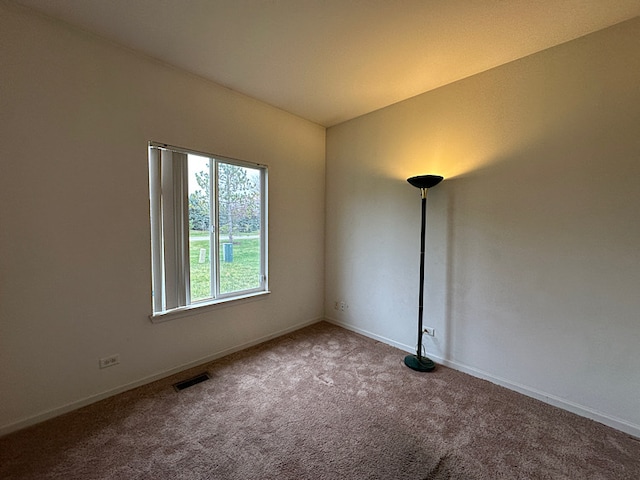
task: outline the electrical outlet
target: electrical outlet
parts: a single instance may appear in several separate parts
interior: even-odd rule
[[[340,311],[344,311],[348,309],[348,305],[343,301],[335,301],[334,304],[334,309]]]
[[[424,327],[423,332],[427,335],[434,337],[435,335],[435,329],[431,327]]]
[[[99,361],[99,368],[103,369],[104,368],[110,367],[116,365],[120,363],[119,354],[115,354],[107,357],[100,358]]]

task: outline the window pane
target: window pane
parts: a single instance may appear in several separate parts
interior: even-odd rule
[[[189,217],[190,292],[192,302],[212,298],[211,251],[211,228],[210,162],[209,158],[188,154]]]
[[[240,166],[219,162],[218,167],[218,208],[219,214],[218,223],[219,227],[220,289],[221,294],[259,288],[261,284],[261,250],[260,246],[261,236],[261,182],[259,169]]]
[[[162,144],[149,143],[149,183],[151,227],[153,318],[180,311],[185,307],[210,305],[250,294],[267,292],[266,237],[266,194],[267,170],[266,166],[212,156]]]

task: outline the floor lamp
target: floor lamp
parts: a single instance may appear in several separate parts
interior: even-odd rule
[[[420,277],[419,298],[418,321],[418,342],[416,355],[408,355],[403,359],[406,366],[414,370],[422,372],[428,372],[435,369],[435,363],[430,359],[422,355],[423,319],[424,276],[425,272],[424,266],[425,248],[426,212],[426,208],[427,190],[437,185],[443,180],[443,176],[431,175],[422,175],[409,178],[406,180],[412,185],[421,189],[422,216],[421,223],[420,246]]]

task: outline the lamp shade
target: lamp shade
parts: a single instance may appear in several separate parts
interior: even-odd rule
[[[421,189],[434,187],[438,184],[443,180],[443,176],[433,175],[419,175],[421,176],[416,176],[408,178],[407,181],[412,185],[416,187]]]

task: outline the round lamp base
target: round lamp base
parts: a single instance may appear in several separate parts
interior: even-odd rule
[[[416,371],[423,372],[429,372],[434,370],[436,365],[432,360],[426,357],[418,357],[415,355],[408,355],[404,358],[404,362],[406,366]]]

